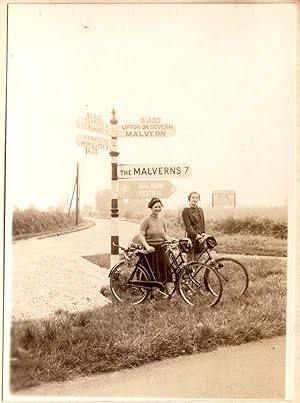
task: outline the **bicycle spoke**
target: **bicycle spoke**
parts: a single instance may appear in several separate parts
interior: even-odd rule
[[[249,277],[246,269],[241,263],[234,259],[230,258],[219,258],[214,261],[214,267],[220,276],[222,281],[224,290],[228,293],[229,291],[233,295],[240,295],[244,293],[248,287]],[[210,278],[209,281],[210,284]],[[213,284],[212,287],[213,290]]]
[[[222,284],[220,279],[216,272],[208,266],[200,263],[192,263],[182,272],[179,281],[179,290],[182,297],[188,304],[196,306],[197,305],[201,305],[212,306],[218,303],[220,299],[222,292]],[[214,292],[211,292],[206,281],[206,275],[207,271],[211,271],[211,281],[214,281]]]
[[[149,291],[147,289],[129,284],[129,280],[147,280],[148,278],[147,274],[144,268],[141,265],[137,268],[128,266],[122,262],[111,272],[110,278],[110,282],[112,293],[115,298],[116,299],[121,302],[133,304],[138,304],[142,302],[147,298]]]

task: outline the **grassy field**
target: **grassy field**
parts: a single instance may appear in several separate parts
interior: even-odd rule
[[[212,350],[225,345],[237,345],[251,341],[285,334],[286,280],[286,262],[278,259],[267,259],[247,258],[247,266],[250,276],[250,285],[246,293],[238,298],[228,290],[224,293],[219,304],[213,308],[197,307],[189,307],[178,295],[172,300],[149,301],[137,306],[124,305],[113,302],[100,309],[75,314],[59,311],[53,318],[34,321],[18,321],[13,323],[11,333],[11,389],[14,391],[47,382],[68,380],[78,376],[96,374],[138,366],[151,361]]]

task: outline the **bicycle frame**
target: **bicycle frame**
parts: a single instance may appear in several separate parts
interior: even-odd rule
[[[127,285],[132,285],[136,287],[145,288],[149,289],[158,288],[163,292],[165,288],[163,283],[159,281],[157,281],[154,274],[146,255],[145,254],[141,254],[139,259],[133,270],[129,279],[128,280]],[[150,282],[149,280],[133,280],[133,279],[139,268],[145,269],[150,278]],[[144,266],[143,263],[147,263]]]
[[[126,286],[130,286],[152,290],[158,288],[163,293],[165,289],[165,284],[157,280],[152,269],[146,254],[141,253],[138,261],[135,265],[133,270],[130,276],[127,281]],[[169,265],[171,272],[171,279],[175,273],[176,277],[176,282],[175,287],[173,291],[175,291],[180,273],[186,264],[183,257],[181,251],[176,257],[171,248],[167,246],[165,253],[168,253],[171,258],[169,261]],[[133,280],[140,268],[149,276],[150,280],[143,280],[141,279],[137,280]],[[110,273],[114,270],[113,269],[121,262],[119,262],[111,268]]]

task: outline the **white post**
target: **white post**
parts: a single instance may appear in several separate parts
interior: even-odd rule
[[[118,165],[117,160],[119,153],[117,150],[117,140],[116,125],[119,123],[115,116],[116,111],[112,108],[112,114],[113,116],[110,122],[112,126],[112,145],[110,154],[112,158],[111,166],[112,164],[112,174],[111,189],[112,193],[111,198],[111,257],[110,261],[111,265],[118,263],[119,259],[119,249],[113,244],[119,244],[119,221],[118,198],[118,180],[117,169]]]

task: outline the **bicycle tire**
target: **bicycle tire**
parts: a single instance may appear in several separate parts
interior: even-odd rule
[[[223,289],[232,293],[238,296],[243,294],[247,290],[249,283],[249,276],[247,270],[242,263],[232,258],[222,257],[214,260],[213,266],[221,278],[223,285]],[[210,283],[210,274],[211,273],[207,272],[207,283],[212,293],[213,291],[213,287]]]
[[[141,287],[137,287],[133,285],[126,285],[133,272],[136,268],[136,266],[131,267],[127,265],[122,261],[115,266],[112,270],[110,274],[110,286],[113,297],[119,302],[124,303],[128,303],[134,305],[140,304],[145,301],[149,294],[150,290]],[[143,266],[139,265],[136,271],[132,280],[141,280],[142,276],[146,280],[150,280],[149,276],[146,270]]]
[[[221,279],[215,269],[205,264],[194,261],[188,263],[185,269],[181,272],[178,283],[179,293],[185,302],[192,306],[196,306],[205,305],[209,307],[216,305],[220,300],[223,288]],[[214,292],[212,292],[205,282],[205,275],[210,272],[210,280],[213,285]]]

